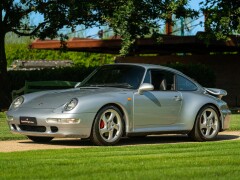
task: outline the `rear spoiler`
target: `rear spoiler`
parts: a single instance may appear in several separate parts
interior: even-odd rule
[[[227,91],[221,89],[211,88],[204,88],[206,92],[210,94],[219,98],[220,99],[224,96],[228,95],[227,94]]]

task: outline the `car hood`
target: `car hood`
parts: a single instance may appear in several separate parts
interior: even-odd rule
[[[80,100],[81,102],[81,98],[86,98],[84,97],[93,98],[96,96],[107,94],[109,96],[113,95],[114,92],[118,94],[124,91],[129,91],[125,89],[115,88],[76,88],[74,89],[62,90],[46,91],[34,93],[29,94],[25,95],[25,103],[20,107],[25,108],[47,108],[54,109],[64,105],[69,102],[72,98],[76,98]]]

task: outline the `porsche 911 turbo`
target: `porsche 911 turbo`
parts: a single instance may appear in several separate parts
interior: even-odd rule
[[[70,137],[85,139],[90,139],[95,145],[114,145],[123,137],[147,136],[153,134],[186,134],[193,139],[197,141],[206,141],[213,140],[218,134],[218,132],[225,130],[229,127],[230,116],[231,112],[228,108],[227,103],[222,100],[222,97],[227,95],[227,91],[220,89],[203,87],[189,77],[174,69],[158,65],[138,64],[127,64],[121,63],[119,64],[105,65],[98,68],[93,72],[84,80],[71,89],[42,91],[23,95],[16,98],[12,103],[7,113],[7,122],[12,132],[25,135],[34,142],[50,142],[53,138]]]

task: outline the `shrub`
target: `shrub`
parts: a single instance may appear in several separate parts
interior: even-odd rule
[[[74,67],[69,67],[53,69],[34,70],[32,71],[8,71],[8,73],[10,81],[11,90],[18,89],[19,89],[24,86],[26,80],[27,81],[46,81],[55,80],[70,81],[74,81],[79,82],[83,80],[88,75],[97,67],[87,67],[89,68],[82,66],[76,66]]]
[[[73,61],[75,65],[88,67],[92,67],[99,66],[105,64],[113,63],[114,61],[114,56],[109,54],[99,54],[95,53],[79,52],[64,51],[50,50],[43,50],[29,49],[27,44],[7,44],[6,47],[6,56],[8,64],[9,67],[13,61],[16,60],[71,60]]]
[[[24,86],[25,81],[37,81],[58,80],[73,81],[80,82],[96,68],[99,66],[89,67],[79,66],[75,66],[73,67],[69,67],[53,69],[48,69],[29,71],[8,71],[11,84],[11,90],[15,89],[19,89]],[[208,87],[215,87],[216,78],[214,73],[212,69],[210,69],[210,67],[200,64],[191,64],[173,63],[164,65],[178,70],[182,72],[190,77],[199,83],[203,86]]]

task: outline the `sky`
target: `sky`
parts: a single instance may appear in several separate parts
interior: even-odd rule
[[[200,9],[199,4],[201,1],[204,1],[202,0],[191,0],[189,6],[190,4],[190,7],[196,10],[199,10]],[[203,31],[204,29],[204,27],[199,25],[199,26],[196,27],[194,31],[194,33],[198,32],[199,31]],[[198,24],[201,22],[204,22],[204,18],[201,14],[200,16],[201,16],[198,20],[197,19],[195,23]]]
[[[203,0],[191,0],[190,2],[190,6],[195,9],[199,9],[199,3]]]

